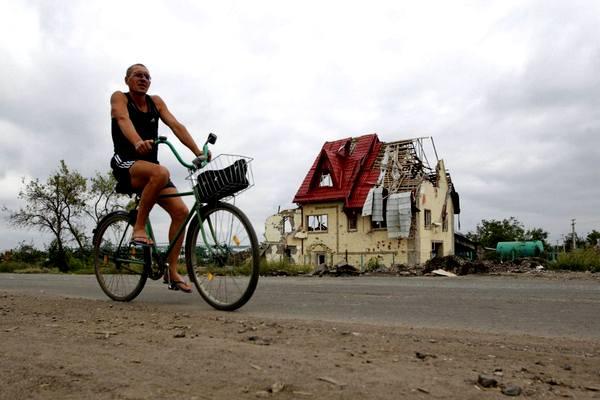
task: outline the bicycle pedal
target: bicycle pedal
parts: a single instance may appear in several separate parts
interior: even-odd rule
[[[165,282],[168,286],[167,286],[169,290],[177,291],[180,290],[178,286],[174,284]]]

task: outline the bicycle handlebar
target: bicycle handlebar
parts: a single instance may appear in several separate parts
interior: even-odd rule
[[[164,144],[168,145],[171,150],[175,156],[179,163],[190,170],[194,171],[202,168],[209,162],[210,158],[210,154],[208,148],[208,144],[215,144],[217,136],[212,133],[210,133],[206,141],[203,146],[203,154],[195,158],[190,164],[184,161],[171,143],[167,139],[165,136],[159,136],[157,140],[154,141],[155,145]]]

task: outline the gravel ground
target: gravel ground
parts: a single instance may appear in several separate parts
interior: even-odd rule
[[[167,305],[150,305],[44,296],[28,296],[0,290],[0,382],[4,382],[0,399],[250,399],[261,398],[294,399],[497,399],[506,397],[600,399],[600,341],[486,334],[464,331],[417,329],[323,322],[238,318],[234,312],[229,314],[207,311],[173,314]]]

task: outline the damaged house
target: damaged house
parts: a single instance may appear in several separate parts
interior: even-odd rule
[[[297,264],[318,265],[324,264],[330,266],[341,263],[347,263],[363,270],[368,266],[401,264],[412,265],[423,263],[433,257],[454,254],[454,215],[460,213],[458,197],[443,161],[438,158],[432,138],[419,138],[386,143],[380,141],[376,134],[325,142],[293,199],[299,208],[281,211],[267,220],[265,234],[266,242],[265,253],[267,260],[278,261],[285,259]],[[427,144],[435,156],[435,165],[431,166],[424,152]]]

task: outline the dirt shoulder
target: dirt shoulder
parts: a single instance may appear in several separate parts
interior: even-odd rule
[[[235,313],[228,314],[206,311],[171,314],[169,307],[43,296],[33,297],[0,290],[0,382],[5,383],[0,393],[0,399],[228,399],[259,398],[295,399],[338,399],[459,398],[463,399],[504,398],[511,394],[532,398],[561,397],[583,399],[600,399],[600,341],[580,341],[571,339],[497,335],[460,331],[377,327],[367,325],[245,318]],[[491,381],[479,380],[479,375],[486,375]]]

